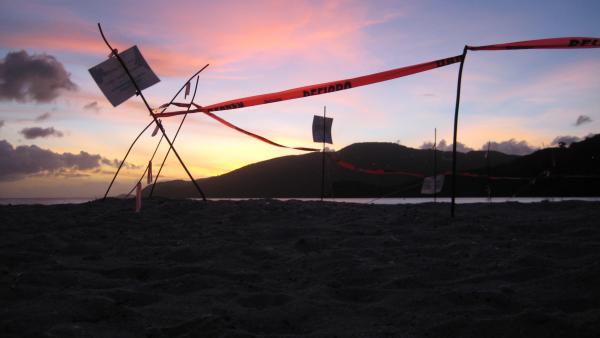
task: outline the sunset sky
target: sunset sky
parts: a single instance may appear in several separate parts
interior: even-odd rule
[[[169,101],[186,79],[209,62],[210,66],[200,75],[196,103],[206,105],[231,99],[368,74],[462,54],[463,45],[479,45],[544,38],[578,36],[600,37],[599,1],[425,1],[102,1],[2,1],[0,10],[0,197],[102,197],[115,169],[114,160],[122,158],[133,138],[151,120],[139,96],[115,108],[110,105],[90,76],[87,69],[107,59],[109,53],[95,26],[99,21],[112,44],[121,51],[136,44],[161,81],[144,92],[153,107]],[[600,49],[564,50],[481,51],[469,53],[464,67],[459,139],[466,147],[478,150],[489,141],[497,142],[499,149],[523,154],[554,143],[558,137],[581,138],[600,131]],[[312,117],[327,106],[328,116],[333,117],[333,148],[339,149],[356,142],[395,142],[417,148],[433,140],[433,129],[438,128],[438,139],[451,143],[458,63],[453,65],[377,84],[329,94],[259,106],[219,112],[219,116],[248,130],[290,146],[319,147],[311,138]],[[189,116],[175,145],[196,178],[222,174],[250,163],[303,152],[277,148],[245,136],[197,113]],[[118,177],[113,194],[127,192],[140,176],[159,138],[150,136],[151,128],[140,140],[127,161],[130,166]],[[163,179],[186,178],[185,173],[173,156],[169,158]],[[172,136],[182,117],[166,118],[165,128]],[[161,161],[167,147],[162,145],[154,163]]]

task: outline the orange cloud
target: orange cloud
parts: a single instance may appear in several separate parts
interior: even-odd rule
[[[38,32],[34,34],[21,33],[13,35],[7,35],[0,38],[0,42],[4,45],[10,48],[21,49],[27,49],[31,48],[49,50],[56,50],[83,53],[99,53],[108,54],[107,48],[103,43],[99,43],[97,39],[92,39],[91,36],[81,34],[76,32],[71,34],[65,31],[46,32],[46,31],[42,33]]]

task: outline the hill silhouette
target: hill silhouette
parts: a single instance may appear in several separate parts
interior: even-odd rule
[[[457,196],[487,196],[490,188],[493,196],[600,196],[600,178],[591,176],[600,176],[600,134],[567,147],[542,149],[525,156],[509,155],[491,150],[488,160],[483,150],[457,154],[457,167],[459,172],[470,172],[484,177],[457,176]],[[320,197],[322,152],[280,157],[251,164],[222,175],[197,180],[208,197],[237,198]],[[387,174],[381,175],[366,174],[342,168],[327,155],[326,160],[326,197],[339,197],[421,196],[420,191],[423,179],[419,177]],[[392,143],[354,143],[334,153],[335,157],[366,169],[382,169],[386,171],[400,171],[423,174],[427,176],[433,176],[434,150],[415,149]],[[157,183],[153,196],[176,198],[199,197],[190,181],[177,180]],[[447,173],[451,172],[452,152],[437,151],[437,173]],[[450,196],[450,178],[448,174],[440,196]],[[488,172],[493,177],[519,177],[523,179],[502,179],[488,180],[485,176]],[[150,188],[146,187],[143,194],[148,195]]]
[[[515,191],[515,186],[507,183],[495,185],[499,193],[505,195],[512,192],[521,196],[600,196],[600,133],[573,144],[568,147],[561,147],[541,149],[529,155],[520,157],[509,163],[502,164],[493,168],[493,174],[501,176],[515,176],[532,177],[530,184],[522,185]]]

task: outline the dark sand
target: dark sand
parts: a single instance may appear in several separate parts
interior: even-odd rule
[[[75,205],[37,206],[0,206],[0,337],[463,337],[600,337],[600,204],[580,202],[542,203],[535,204],[459,205],[456,219],[448,218],[449,205],[422,205],[382,206],[289,201],[200,202],[167,200],[145,201],[142,214],[133,214],[133,201],[113,200]]]

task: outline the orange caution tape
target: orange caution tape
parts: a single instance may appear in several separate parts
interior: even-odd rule
[[[330,153],[329,156],[333,161],[343,168],[354,171],[368,174],[383,175],[397,175],[418,177],[422,178],[426,175],[419,173],[413,173],[402,171],[396,171],[381,169],[369,169],[361,168],[351,163],[344,160],[338,159],[334,154]]]
[[[382,175],[391,175],[410,176],[422,178],[426,177],[426,175],[421,173],[416,173],[403,171],[382,169],[369,169],[361,168],[352,163],[338,158],[332,153],[330,153],[329,156],[332,160],[342,168],[358,172],[367,174]],[[492,180],[529,180],[532,178],[518,177],[509,177],[489,176],[480,174],[465,172],[457,173],[458,176],[480,178],[486,178]],[[453,173],[449,171],[439,174],[447,176]]]
[[[288,100],[333,92],[381,82],[433,69],[441,67],[462,61],[462,55],[428,62],[349,79],[335,81],[312,85],[271,93],[247,97],[222,102],[203,107],[193,104],[196,110],[168,112],[155,114],[159,117],[166,117],[190,113],[228,110]],[[473,51],[486,50],[544,49],[600,48],[600,38],[588,37],[565,37],[561,38],[540,39],[480,46],[467,46],[466,48]],[[174,105],[188,108],[191,105],[179,104]],[[160,106],[165,109],[169,104]]]
[[[600,38],[586,37],[567,37],[563,38],[556,38],[532,40],[506,43],[481,46],[467,46],[468,50],[476,51],[483,50],[504,50],[527,49],[560,49],[583,48],[600,48]]]
[[[214,119],[224,125],[259,140],[274,146],[283,148],[294,149],[304,151],[319,151],[320,149],[313,148],[299,147],[291,147],[279,144],[266,138],[248,131],[238,127],[210,112],[203,112],[208,116]]]
[[[194,104],[196,108],[188,111],[182,111],[168,112],[156,114],[156,117],[167,117],[189,113],[218,111],[223,110],[228,110],[294,99],[339,91],[389,80],[445,66],[462,61],[462,55],[452,57],[433,61],[386,71],[359,77],[306,86],[296,88],[283,91],[253,96],[221,102],[204,107]],[[189,104],[175,103],[173,105],[186,108],[190,106]],[[166,108],[170,104],[165,104],[159,108]]]

